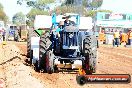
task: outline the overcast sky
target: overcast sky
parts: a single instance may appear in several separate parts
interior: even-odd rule
[[[103,9],[115,11],[113,12],[123,12],[121,13],[125,12],[129,13],[132,12],[132,0],[103,0],[103,4],[101,8]],[[9,17],[11,21],[12,16],[16,13],[22,11],[25,15],[30,9],[26,7],[23,5],[21,6],[16,4],[17,2],[17,0],[0,0],[0,4],[1,2],[4,7],[4,10]]]
[[[111,10],[115,12],[121,12],[128,13],[132,12],[132,0],[103,0],[103,4],[101,8],[103,9],[107,9]]]

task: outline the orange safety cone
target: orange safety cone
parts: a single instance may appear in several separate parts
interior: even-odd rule
[[[79,75],[85,75],[86,73],[84,72],[86,71],[81,68],[79,68]]]

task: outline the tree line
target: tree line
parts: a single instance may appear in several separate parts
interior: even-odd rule
[[[4,8],[2,4],[0,2],[0,20],[5,22],[5,24],[8,20],[8,17],[4,11]]]
[[[94,17],[94,15],[98,12],[112,12],[108,10],[98,10],[99,6],[100,8],[103,2],[103,0],[91,0],[93,1],[89,0],[63,0],[64,2],[63,1],[61,5],[56,7],[51,11],[45,10],[46,9],[50,9],[47,6],[47,4],[53,3],[56,1],[54,0],[38,0],[34,1],[30,0],[18,0],[17,3],[17,4],[22,5],[24,1],[25,3],[26,1],[27,6],[30,7],[31,7],[31,9],[27,15],[26,16],[29,20],[26,21],[27,25],[32,26],[33,26],[33,23],[36,15],[51,15],[52,12],[56,12],[56,14],[63,14],[69,12],[73,12],[77,13],[79,12],[84,16],[89,16]],[[20,13],[16,13],[13,17],[13,22],[17,24],[18,25],[23,23],[24,21],[25,15],[24,17],[23,13],[19,12]]]

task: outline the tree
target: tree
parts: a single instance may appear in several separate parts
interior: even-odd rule
[[[67,0],[59,7],[57,8],[62,9],[58,11],[61,11],[63,13],[71,12],[76,13],[83,15],[84,15],[86,11],[87,1],[88,0]]]
[[[0,10],[3,10],[3,6],[0,2]]]
[[[17,0],[17,4],[22,5],[24,1],[25,3],[26,1],[27,6],[38,9],[44,10],[45,9],[47,4],[54,2],[56,0],[35,0],[37,1],[29,0]]]
[[[8,18],[6,14],[3,9],[4,9],[2,4],[0,2],[0,20],[4,21],[6,23],[8,20]]]
[[[77,13],[80,14],[80,11],[83,16],[86,12],[86,9],[82,6],[78,8],[79,7],[76,7],[68,5],[69,6],[60,6],[56,8],[55,8],[54,12],[56,12],[58,14],[73,13]]]
[[[96,9],[100,7],[102,5],[103,1],[104,0],[93,0],[90,4],[89,2],[89,6],[92,8],[95,8]]]
[[[66,5],[74,4],[76,2],[73,0],[66,0],[65,2],[65,6]]]
[[[86,7],[88,3],[87,4],[87,0],[64,0],[66,1],[62,4],[65,5],[81,5],[85,7]]]
[[[33,23],[36,15],[49,15],[49,12],[43,10],[46,8],[47,4],[54,2],[56,0],[35,0],[37,1],[29,0],[17,0],[17,4],[20,4],[21,5],[25,2],[27,5],[28,6],[32,8],[28,14],[26,15],[29,20],[27,21],[26,22],[28,26],[33,26]]]
[[[0,10],[0,19],[3,20],[5,19],[6,15],[4,11],[2,10]]]
[[[25,19],[26,19],[24,14],[21,12],[19,12],[15,14],[12,19],[13,23],[19,26],[23,24],[25,24]]]
[[[87,7],[88,5],[88,1],[87,0],[83,0],[82,4],[83,4],[84,7]]]
[[[32,8],[28,14],[26,15],[29,20],[27,21],[26,22],[28,26],[33,26],[33,23],[36,15],[48,15],[50,14],[46,11],[43,10],[46,8],[47,4],[54,2],[56,0],[35,0],[37,1],[31,0],[17,0],[17,4],[22,5],[24,3],[28,4],[26,5]]]
[[[111,12],[109,13],[113,12],[109,10],[91,10],[87,12],[85,16],[95,17],[93,16],[95,16],[97,12]]]
[[[33,23],[36,15],[49,15],[49,12],[47,11],[39,10],[41,9],[32,8],[28,14],[26,15],[29,20],[28,19],[27,25],[32,26],[33,26]]]

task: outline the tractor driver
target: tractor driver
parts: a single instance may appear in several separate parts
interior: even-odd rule
[[[63,29],[65,27],[70,25],[71,21],[69,20],[70,16],[66,16],[61,18],[66,20],[65,21],[61,21],[59,22],[59,26],[57,26],[61,29]],[[60,31],[59,29],[58,33]]]
[[[75,25],[75,22],[70,20],[69,21],[70,16],[65,16],[64,19],[65,19],[63,28],[70,25]]]
[[[67,26],[69,26],[70,22],[69,17],[70,19],[70,16],[66,16],[65,19],[64,23],[64,27]]]

